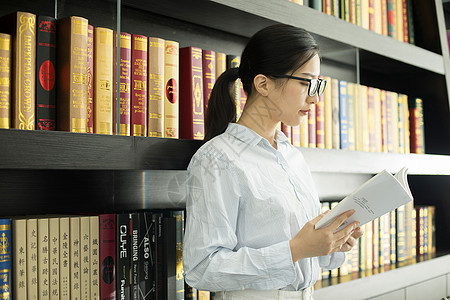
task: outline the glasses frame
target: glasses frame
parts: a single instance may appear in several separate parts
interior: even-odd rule
[[[269,75],[276,78],[282,78],[293,79],[301,81],[305,81],[309,83],[308,90],[308,94],[311,98],[312,97],[317,93],[318,96],[321,96],[325,90],[327,82],[327,80],[319,78],[317,79],[311,79],[293,76],[291,75]],[[314,91],[311,90],[312,84],[312,83],[317,81],[317,83],[316,87]],[[322,85],[324,85],[322,93],[319,93],[320,89]]]

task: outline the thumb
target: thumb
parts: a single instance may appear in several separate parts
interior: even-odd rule
[[[315,225],[320,219],[324,217],[324,215],[328,213],[330,211],[329,210],[325,211],[326,212],[320,214],[310,221],[311,223],[311,224]]]

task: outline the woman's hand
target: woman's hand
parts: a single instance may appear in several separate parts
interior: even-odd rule
[[[362,236],[363,232],[361,229],[355,230],[359,225],[358,221],[351,223],[342,229],[335,232],[335,230],[349,218],[354,212],[354,210],[349,210],[336,218],[329,226],[316,230],[315,225],[326,213],[321,214],[312,220],[306,223],[293,239],[290,240],[290,246],[293,262],[309,257],[323,256],[340,251],[348,251],[355,245],[358,238]]]

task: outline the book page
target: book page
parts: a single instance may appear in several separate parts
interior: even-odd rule
[[[400,206],[405,204],[413,199],[406,178],[407,169],[403,168],[395,177],[385,170],[381,172],[363,184],[356,190],[341,201],[318,222],[317,222],[314,229],[319,229],[328,226],[334,221],[336,217],[349,210],[354,209],[355,213],[342,224],[336,231],[340,230],[356,220],[362,225],[371,221],[395,209]]]

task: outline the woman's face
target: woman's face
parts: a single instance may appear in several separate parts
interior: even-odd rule
[[[308,115],[313,104],[314,106],[318,101],[318,97],[317,93],[311,98],[308,93],[309,82],[292,79],[285,79],[288,81],[283,85],[281,85],[272,92],[274,92],[271,96],[272,100],[277,104],[280,112],[279,120],[285,124],[291,126],[295,126],[299,125],[303,118],[308,116]],[[305,64],[295,72],[292,76],[310,79],[317,79],[320,74],[320,59],[318,55],[315,55]]]

